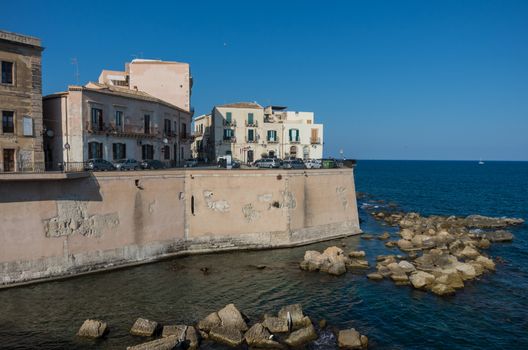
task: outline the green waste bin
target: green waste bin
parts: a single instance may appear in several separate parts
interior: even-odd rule
[[[335,166],[335,161],[331,159],[323,159],[322,162],[322,168],[327,169],[334,168]]]

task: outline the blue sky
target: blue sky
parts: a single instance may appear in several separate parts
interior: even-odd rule
[[[469,159],[528,160],[528,1],[377,1],[373,0],[357,1],[123,1],[26,1],[5,1],[0,12],[0,28],[40,37],[45,47],[43,62],[43,88],[45,94],[63,90],[70,84],[76,83],[72,58],[78,59],[81,83],[97,79],[101,69],[122,69],[125,62],[137,57],[190,62],[195,81],[192,102],[198,114],[209,112],[213,105],[237,101],[256,101],[262,104],[288,105],[291,110],[315,111],[317,120],[325,124],[325,154],[337,156],[341,147],[347,157],[362,159]]]

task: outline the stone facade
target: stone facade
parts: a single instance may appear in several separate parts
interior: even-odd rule
[[[116,86],[94,83],[90,83],[85,86],[70,86],[66,92],[49,95],[44,98],[44,114],[47,128],[54,131],[54,138],[46,138],[46,144],[52,151],[52,165],[65,162],[72,164],[81,163],[93,158],[102,158],[112,162],[119,159],[129,158],[138,160],[153,159],[165,162],[169,165],[177,165],[191,156],[190,150],[191,142],[190,136],[191,118],[190,112],[143,92]]]
[[[174,255],[246,249],[259,249],[294,246],[360,233],[356,202],[353,169],[274,170],[249,170],[177,169],[156,171],[108,172],[93,173],[86,177],[57,179],[54,173],[40,174],[38,179],[0,179],[0,211],[4,220],[0,228],[0,286],[41,279],[65,276],[140,263]]]
[[[2,75],[0,81],[0,171],[8,172],[17,171],[44,171],[42,99],[41,66],[41,55],[43,50],[40,40],[36,38],[8,32],[0,31],[0,64],[2,68]]]
[[[203,144],[210,159],[215,160],[222,156],[230,154],[244,163],[249,163],[264,157],[315,159],[323,158],[323,124],[315,124],[313,112],[302,112],[286,111],[286,107],[269,106],[265,108],[256,103],[241,102],[237,103],[215,106],[211,114],[210,134]],[[194,125],[202,124],[201,120],[197,120]]]
[[[213,146],[214,141],[213,138],[212,121],[211,114],[207,114],[205,115],[201,115],[194,119],[194,126],[192,150],[193,157],[201,160],[207,162],[214,160],[215,158]]]

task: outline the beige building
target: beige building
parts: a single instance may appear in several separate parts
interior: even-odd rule
[[[0,136],[0,172],[27,171],[44,171],[44,166],[42,111],[41,64],[41,54],[43,50],[40,39],[32,37],[8,32],[0,31],[0,64],[1,68],[0,87],[0,111],[1,115]]]
[[[225,105],[215,106],[211,114],[212,146],[211,154],[213,159],[229,154],[245,163],[250,163],[263,157],[271,157],[286,158],[291,157],[307,159],[312,158],[318,159],[323,157],[323,125],[315,123],[313,112],[297,112],[287,111],[286,107],[270,106],[265,108],[256,103],[248,102],[241,102]]]
[[[207,114],[199,116],[194,119],[194,123],[193,142],[191,151],[192,151],[193,158],[197,158],[206,162],[208,162],[215,159],[214,152],[213,144],[214,144],[212,129],[212,119],[211,114]]]
[[[54,131],[54,137],[50,139],[49,146],[53,152],[53,164],[82,162],[94,158],[101,158],[111,161],[126,158],[130,158],[138,160],[153,159],[164,161],[171,165],[175,165],[190,157],[190,138],[191,116],[190,112],[153,96],[145,92],[117,86],[94,83],[89,83],[85,86],[69,86],[68,91],[54,94],[44,97],[44,114],[47,128]]]
[[[191,111],[191,94],[193,81],[190,70],[190,65],[187,63],[142,59],[136,59],[125,65],[125,71],[119,71],[103,70],[99,78],[99,83],[115,86],[126,87],[133,90],[145,92],[149,94],[187,111]]]

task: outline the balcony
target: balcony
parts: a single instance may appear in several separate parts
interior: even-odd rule
[[[246,143],[256,143],[258,142],[257,139],[258,138],[250,139],[246,137]]]
[[[313,144],[321,144],[321,140],[320,137],[311,137],[310,139],[310,143]]]
[[[224,138],[223,140],[223,143],[236,143],[236,137],[232,137],[228,138]]]
[[[266,142],[270,144],[274,144],[279,143],[279,141],[278,137],[277,137],[273,139],[269,139],[265,140],[268,141]]]
[[[236,124],[236,120],[226,121],[228,120],[223,120],[223,125],[227,127],[236,127],[237,123]]]
[[[256,121],[256,120],[251,123],[246,120],[245,124],[247,128],[248,127],[258,127],[258,121]]]
[[[86,122],[85,129],[88,133],[98,135],[110,135],[118,137],[139,138],[155,138],[159,136],[158,130],[150,128],[149,133],[145,133],[143,125],[127,124],[123,126],[117,126],[113,123],[105,124],[107,123],[100,124],[96,124],[92,125],[90,122]]]
[[[300,144],[300,139],[296,139],[294,140],[290,139],[290,144]]]

